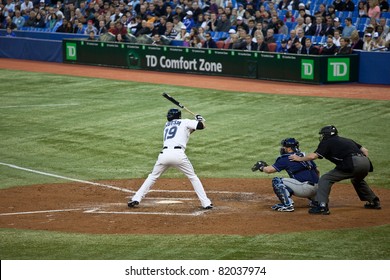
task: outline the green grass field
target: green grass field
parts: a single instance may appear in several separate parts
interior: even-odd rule
[[[332,124],[337,126],[341,135],[352,138],[369,149],[376,172],[369,174],[368,181],[372,186],[389,189],[390,172],[390,152],[388,148],[390,113],[390,101],[379,101],[274,95],[240,92],[233,92],[108,80],[0,70],[1,87],[0,92],[0,162],[84,180],[143,178],[150,172],[162,143],[162,129],[167,111],[173,105],[161,97],[162,92],[170,93],[193,111],[200,113],[207,119],[207,129],[192,136],[187,152],[200,178],[260,178],[268,175],[250,172],[250,168],[256,160],[261,159],[271,163],[278,154],[280,140],[287,137],[296,137],[300,142],[302,151],[313,152],[318,143],[318,131],[323,125]],[[218,259],[390,259],[390,225],[372,228],[254,236],[250,237],[201,235],[193,236],[88,235],[6,229],[0,229],[0,259]],[[0,189],[43,183],[65,182],[63,180],[14,169],[0,164]],[[325,160],[317,162],[321,171],[329,170],[333,166]],[[168,178],[183,177],[177,171],[171,170],[162,176]],[[130,248],[136,248],[135,252],[128,253]]]

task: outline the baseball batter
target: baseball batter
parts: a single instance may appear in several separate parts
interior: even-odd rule
[[[312,204],[318,188],[319,172],[316,165],[313,161],[304,161],[298,162],[289,160],[289,156],[294,155],[298,157],[303,157],[304,155],[299,149],[299,142],[294,138],[287,138],[281,141],[280,155],[272,166],[268,166],[267,162],[261,161],[256,162],[252,168],[252,172],[258,170],[262,172],[269,173],[281,172],[281,171],[286,170],[290,178],[286,178],[274,177],[272,181],[273,190],[281,203],[276,204],[271,207],[274,210],[284,212],[294,212],[294,202],[291,196],[294,195],[298,197],[309,198]]]
[[[163,147],[152,171],[144,182],[140,188],[128,203],[128,207],[132,208],[138,205],[149,191],[159,177],[170,167],[174,167],[178,169],[186,175],[190,181],[204,209],[212,209],[213,205],[207,196],[200,180],[196,174],[192,165],[185,153],[186,146],[189,140],[190,134],[196,130],[201,130],[205,128],[204,118],[200,115],[196,115],[195,120],[185,119],[181,119],[181,111],[178,109],[170,109],[167,114],[167,121],[164,128],[163,135]]]

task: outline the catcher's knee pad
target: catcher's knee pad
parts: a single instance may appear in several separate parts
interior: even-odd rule
[[[291,194],[289,188],[285,186],[284,182],[283,184],[283,179],[278,177],[274,177],[272,181],[273,189],[276,195],[279,199],[284,205],[291,205],[293,202],[291,198],[290,199]]]

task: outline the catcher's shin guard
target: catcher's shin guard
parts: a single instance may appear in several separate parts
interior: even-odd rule
[[[282,178],[276,177],[272,180],[273,189],[276,195],[279,199],[285,206],[289,206],[293,204],[293,200],[289,197],[291,196],[290,192],[286,186],[284,184]]]

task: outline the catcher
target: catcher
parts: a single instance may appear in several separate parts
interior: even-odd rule
[[[304,161],[298,162],[289,160],[289,156],[294,154],[302,158],[304,155],[299,149],[299,142],[294,138],[287,138],[281,141],[280,155],[272,166],[270,166],[264,161],[258,161],[253,165],[252,170],[254,172],[258,170],[262,172],[269,173],[281,172],[282,170],[286,170],[290,178],[274,177],[272,181],[273,190],[281,203],[278,203],[272,206],[271,209],[283,212],[294,212],[294,202],[291,197],[293,195],[310,199],[310,205],[314,203],[314,198],[318,189],[319,171],[316,165],[313,161]]]

